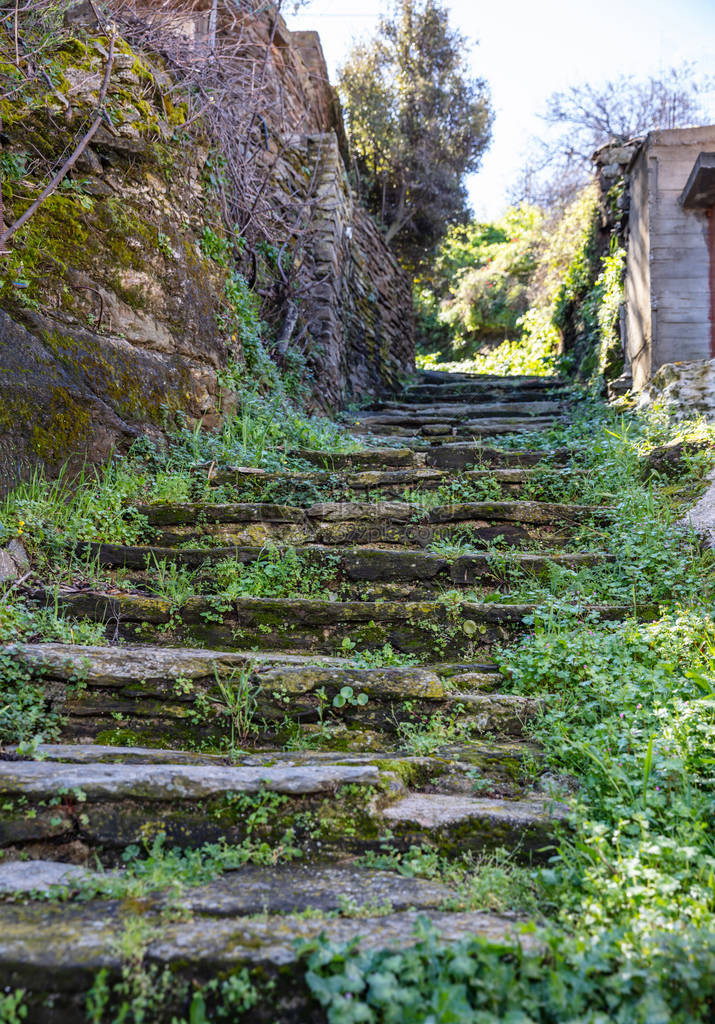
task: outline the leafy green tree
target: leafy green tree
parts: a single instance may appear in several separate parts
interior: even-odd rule
[[[416,296],[421,325],[429,326],[430,314],[437,331],[424,341],[439,343],[439,325],[445,328],[450,348],[461,354],[474,352],[486,344],[520,335],[519,320],[527,309],[529,284],[535,269],[542,240],[543,215],[537,207],[523,205],[509,210],[500,221],[492,223],[473,222],[451,226],[437,249],[432,267],[417,281]]]
[[[484,80],[470,75],[466,59],[469,50],[466,38],[449,24],[448,10],[437,0],[395,0],[390,15],[381,19],[377,34],[371,41],[356,44],[339,73],[339,85],[346,109],[347,126],[361,194],[386,231],[387,242],[394,245],[405,262],[414,265],[439,240],[448,225],[465,217],[467,204],[464,175],[476,171],[491,138],[492,113],[489,90]]]

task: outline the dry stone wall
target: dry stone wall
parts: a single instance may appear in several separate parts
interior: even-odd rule
[[[329,404],[337,406],[347,398],[394,388],[400,375],[412,369],[414,364],[413,318],[410,279],[385,245],[381,234],[368,213],[357,203],[349,185],[336,134],[325,133],[308,139],[308,158],[318,162],[313,240],[311,246],[314,263],[313,316],[314,364]]]

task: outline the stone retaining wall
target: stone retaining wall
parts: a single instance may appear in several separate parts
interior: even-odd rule
[[[347,398],[394,388],[399,375],[410,371],[414,365],[413,317],[410,279],[386,246],[372,218],[356,201],[350,189],[336,134],[332,132],[310,137],[307,146],[310,159],[318,161],[317,199],[314,217],[315,230],[311,245],[314,263],[314,366],[318,370],[327,403],[336,406]]]

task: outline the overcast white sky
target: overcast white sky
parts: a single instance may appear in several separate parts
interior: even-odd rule
[[[703,73],[715,74],[715,0],[488,0],[446,0],[454,22],[471,41],[478,41],[470,60],[475,73],[489,81],[496,114],[492,144],[479,173],[469,180],[473,208],[479,217],[497,217],[506,204],[505,191],[517,175],[527,139],[542,128],[538,116],[551,92],[585,81],[597,84],[623,73],[645,74],[691,59]],[[316,29],[320,33],[332,80],[353,39],[372,34],[387,0],[314,0],[297,15],[286,15],[290,29]]]

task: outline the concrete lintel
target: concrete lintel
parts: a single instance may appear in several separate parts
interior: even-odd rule
[[[715,153],[709,152],[701,152],[696,160],[685,187],[680,197],[680,202],[684,209],[705,209],[715,206]]]

